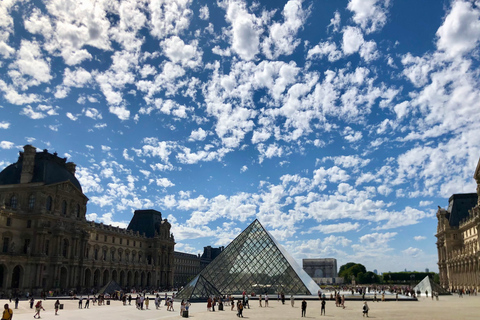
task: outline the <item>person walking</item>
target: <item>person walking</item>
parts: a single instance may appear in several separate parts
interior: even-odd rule
[[[5,304],[4,307],[3,315],[2,316],[2,320],[11,320],[13,316],[13,312],[12,309],[10,309],[8,304]]]
[[[90,299],[89,294],[86,299],[85,305],[84,308],[89,308]]]
[[[42,305],[42,301],[40,299],[35,306],[35,310],[36,312],[34,316],[34,318],[40,318],[40,314],[41,310],[45,311],[45,310]]]
[[[364,316],[368,317],[368,313],[369,309],[367,302],[365,301],[363,305],[363,317],[366,317]]]
[[[149,308],[149,297],[146,297],[145,300],[145,306],[148,311]]]
[[[19,302],[19,298],[18,295],[15,299],[15,309],[18,309]]]
[[[57,313],[60,306],[60,303],[58,299],[57,300],[54,305],[55,313],[55,315],[58,315],[58,313]]]
[[[243,305],[241,300],[239,299],[238,303],[237,304],[237,311],[238,309],[237,317],[242,317],[243,319]]]
[[[305,317],[306,317],[306,315],[307,303],[305,299],[304,298],[301,304],[301,313],[302,315],[300,316]]]
[[[34,300],[33,295],[30,300],[30,309],[33,309],[34,304]]]
[[[290,297],[291,305],[293,308],[294,306],[294,300],[295,302],[294,296],[292,293]]]
[[[325,314],[326,310],[326,302],[324,298],[323,297],[321,304],[321,315],[324,314],[322,315],[327,315]]]
[[[262,307],[262,296],[260,293],[259,298],[259,306]]]

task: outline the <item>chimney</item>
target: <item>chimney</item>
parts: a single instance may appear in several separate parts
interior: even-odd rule
[[[31,182],[33,177],[35,160],[36,150],[36,148],[30,145],[25,145],[24,148],[21,174],[20,181],[21,184]]]
[[[67,164],[66,162],[66,166],[67,170],[75,176],[76,168],[76,164],[72,162],[68,162]]]

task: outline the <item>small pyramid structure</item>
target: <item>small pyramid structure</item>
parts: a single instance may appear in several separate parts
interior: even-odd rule
[[[112,280],[109,282],[103,287],[98,291],[98,294],[103,294],[107,293],[111,295],[112,294],[116,291],[121,291],[123,290],[118,283],[113,280]]]
[[[413,290],[416,291],[414,292],[420,291],[422,296],[427,290],[429,294],[432,294],[432,292],[436,292],[440,295],[446,295],[450,294],[448,291],[443,288],[438,284],[430,280],[429,276],[426,276],[422,281],[415,286]]]
[[[221,254],[216,258],[176,295],[177,299],[194,300],[204,300],[211,296],[230,294],[239,294],[243,292],[259,294],[275,294],[279,293],[309,295],[317,294],[319,287],[313,280],[259,222],[255,220],[223,250]]]

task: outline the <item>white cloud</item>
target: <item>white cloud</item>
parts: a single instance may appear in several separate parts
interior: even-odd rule
[[[360,27],[368,33],[379,31],[386,24],[387,18],[387,9],[389,5],[390,0],[350,0],[346,8],[354,13],[353,19]]]
[[[332,224],[326,225],[324,224],[316,226],[317,227],[310,228],[309,233],[313,231],[317,231],[321,232],[325,234],[336,233],[347,232],[355,230],[359,230],[360,224],[356,222],[356,223],[347,222],[345,223]]]
[[[231,24],[230,35],[232,50],[245,60],[253,60],[259,51],[259,46],[260,42],[259,37],[262,30],[260,21],[252,14],[248,13],[244,2],[236,0],[231,0],[231,1],[219,3],[226,11],[226,20]]]
[[[9,141],[1,141],[0,144],[0,148],[5,149],[12,149],[14,147],[14,143]]]
[[[330,18],[330,23],[327,27],[327,29],[331,27],[332,27],[332,32],[338,32],[340,29],[341,20],[341,16],[339,12],[337,11],[335,11],[334,16],[331,20]]]
[[[424,240],[427,238],[424,236],[414,236],[414,240],[419,241]]]
[[[190,141],[201,141],[205,140],[206,136],[207,136],[207,132],[201,128],[197,129],[199,130],[193,130],[190,135],[189,140]]]
[[[199,13],[200,11],[199,18],[203,20],[208,20],[209,18],[209,9],[207,5],[203,5],[205,6],[200,7]]]
[[[8,73],[15,85],[25,89],[31,86],[36,86],[42,83],[48,83],[52,78],[50,71],[50,64],[44,59],[40,49],[40,45],[36,41],[21,40],[20,48],[17,52],[16,59],[10,66],[10,70]]]
[[[185,44],[183,40],[177,36],[173,36],[168,38],[161,43],[161,46],[165,55],[174,63],[178,63],[185,67],[194,68],[201,64],[202,51],[198,47],[198,42],[194,40],[189,44]]]
[[[363,34],[359,28],[349,26],[344,29],[343,34],[343,43],[342,48],[345,55],[349,55],[359,51],[364,42]]]
[[[330,62],[334,62],[342,58],[342,53],[339,49],[338,51],[336,44],[333,42],[325,41],[327,42],[322,42],[310,49],[307,54],[307,59],[310,59],[318,57],[321,58],[324,56],[327,56]]]
[[[34,109],[29,105],[23,108],[21,112],[20,111],[20,115],[24,115],[32,119],[42,119],[48,116],[58,115],[57,109],[58,111],[59,107],[54,107],[40,104]]]
[[[5,121],[1,121],[0,124],[0,129],[8,129],[10,127],[10,123]]]
[[[420,257],[423,253],[422,249],[410,247],[406,249],[401,252],[408,256],[414,258]]]
[[[303,10],[302,5],[303,0],[289,0],[285,5],[282,14],[284,19],[283,23],[275,22],[269,26],[269,36],[263,41],[262,45],[263,51],[268,59],[275,59],[281,55],[288,55],[292,54],[296,47],[300,44],[301,40],[296,38],[296,35],[299,29],[303,26],[308,15],[307,11]]]
[[[480,9],[478,8],[478,4],[474,7],[472,6],[472,2],[458,0],[452,2],[452,8],[446,17],[442,26],[437,31],[437,38],[438,36],[437,47],[441,50],[443,50],[452,57],[460,56],[468,52],[477,47],[480,40]]]

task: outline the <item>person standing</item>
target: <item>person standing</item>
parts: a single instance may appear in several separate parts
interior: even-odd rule
[[[262,307],[262,296],[263,295],[259,294],[259,306]]]
[[[30,309],[33,309],[34,301],[33,295],[30,300]]]
[[[363,317],[366,317],[364,316],[368,317],[368,313],[369,309],[367,302],[365,301],[363,305]]]
[[[268,303],[269,299],[267,292],[265,295],[265,307],[268,307]]]
[[[59,315],[57,313],[60,306],[60,303],[58,299],[57,300],[54,305],[55,313],[55,315]]]
[[[326,308],[326,302],[324,298],[323,297],[321,304],[321,315],[324,314],[322,315],[327,315],[325,314]]]
[[[89,308],[90,299],[89,294],[86,299],[85,305],[84,308]]]
[[[149,305],[149,297],[146,297],[145,300],[145,306],[148,311]]]
[[[305,299],[304,298],[301,304],[301,311],[302,317],[306,317],[306,315],[307,303]]]
[[[291,305],[293,308],[294,306],[294,300],[295,302],[294,296],[292,293],[290,297]]]
[[[13,316],[13,311],[10,309],[8,304],[5,304],[4,307],[3,315],[2,316],[2,320],[11,320]]]
[[[42,305],[42,301],[40,299],[35,306],[35,310],[36,312],[34,316],[34,318],[37,318],[37,315],[39,319],[40,318],[40,314],[41,310],[45,311],[45,310]]]
[[[19,299],[18,295],[15,299],[15,309],[18,309]]]
[[[78,308],[82,309],[83,303],[83,297],[80,297],[79,300]]]

